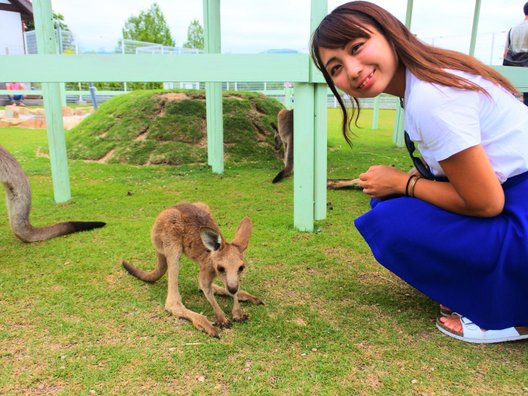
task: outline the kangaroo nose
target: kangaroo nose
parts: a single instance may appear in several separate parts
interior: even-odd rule
[[[238,291],[238,287],[233,287],[229,286],[228,289],[229,293],[232,293],[230,294],[235,295]]]

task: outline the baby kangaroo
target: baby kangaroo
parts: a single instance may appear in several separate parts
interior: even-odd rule
[[[30,222],[29,218],[31,207],[31,194],[30,185],[27,177],[20,165],[12,155],[0,146],[0,181],[4,186],[6,193],[8,213],[12,230],[17,237],[24,242],[31,242],[42,241],[59,236],[102,227],[107,223],[90,221],[89,222],[77,221],[69,221],[41,227],[34,227]]]
[[[156,219],[151,232],[151,239],[157,254],[157,267],[151,272],[141,271],[125,261],[121,263],[130,274],[146,282],[155,282],[168,272],[168,290],[165,309],[175,316],[191,321],[195,327],[214,337],[219,337],[218,331],[205,316],[191,311],[184,306],[179,293],[178,280],[180,256],[184,254],[200,265],[199,285],[214,310],[216,319],[215,325],[222,327],[229,327],[230,323],[215,299],[214,294],[234,297],[232,316],[234,321],[244,321],[249,317],[241,310],[239,301],[246,301],[256,304],[264,304],[258,298],[240,289],[240,276],[244,269],[243,254],[248,245],[252,227],[250,219],[246,216],[238,227],[234,240],[230,244],[225,240],[210,213],[208,206],[202,203],[180,203],[161,212]],[[213,284],[214,277],[219,277],[225,288]]]

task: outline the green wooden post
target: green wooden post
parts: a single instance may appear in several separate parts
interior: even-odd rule
[[[223,173],[224,169],[223,123],[222,94],[222,82],[205,82],[206,98],[207,128],[208,164],[212,166],[213,173]],[[203,0],[204,24],[204,35],[205,51],[208,53],[221,53],[221,47],[220,10],[220,0]]]
[[[326,84],[316,83],[319,72],[311,61],[309,82],[296,84],[294,88],[295,105],[294,120],[294,154],[295,162],[294,185],[294,226],[302,231],[314,231],[314,220],[324,219],[326,215],[327,141],[327,88]],[[311,31],[315,29],[327,12],[327,0],[312,0],[311,7]]]
[[[397,147],[403,147],[404,141],[403,137],[404,135],[404,112],[398,103],[396,108],[395,117],[394,127],[393,132],[393,141]],[[408,29],[412,28],[411,27],[413,6],[413,0],[408,0],[407,3],[406,20],[405,24]]]
[[[408,0],[407,2],[406,15],[406,19],[405,24],[408,29],[412,28],[411,27],[412,18],[413,6],[413,0]]]
[[[404,112],[400,105],[398,104],[396,109],[393,133],[393,143],[398,147],[404,147]]]
[[[315,143],[314,152],[314,220],[321,220],[326,218],[327,190],[327,115],[328,111],[327,106],[328,88],[326,83],[316,83],[314,87],[314,145]],[[313,32],[328,12],[327,0],[312,0],[311,5],[311,27],[310,31]],[[315,77],[321,75],[311,61],[311,81],[314,81]]]
[[[291,110],[293,107],[292,99],[293,87],[292,83],[286,82],[284,84],[284,105],[286,109]]]
[[[62,31],[60,27],[60,23],[57,19],[55,22],[54,20],[57,38],[57,42],[58,54],[63,54],[64,52],[62,37]],[[60,85],[61,102],[62,106],[66,106],[67,104],[66,89],[65,84],[66,83],[63,82],[59,83],[59,87]]]
[[[61,88],[59,83],[42,83],[45,111],[46,109],[46,119],[51,168],[54,192],[54,198],[57,203],[68,201],[71,197],[65,137],[62,114]],[[33,9],[38,50],[39,54],[57,54],[57,45],[56,38],[53,27],[53,22],[51,4],[50,0],[34,0]]]
[[[315,155],[314,159],[315,163],[314,176],[314,197],[315,201],[314,212],[314,220],[321,220],[326,218],[327,200],[327,115],[328,111],[327,107],[327,84],[315,84],[314,119],[314,125]]]
[[[314,229],[314,189],[315,155],[315,127],[314,118],[315,98],[314,85],[309,83],[296,83],[294,87],[295,106],[294,119],[294,161],[295,166],[294,179],[294,226],[301,231],[307,231],[312,232]]]
[[[373,105],[372,125],[372,129],[378,129],[379,127],[379,109],[380,95],[379,95],[375,97]]]
[[[474,56],[477,35],[478,29],[480,10],[481,0],[476,0],[475,5],[473,21],[472,28],[471,42],[470,43],[469,55]]]

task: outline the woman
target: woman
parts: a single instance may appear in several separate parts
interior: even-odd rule
[[[354,1],[337,8],[325,17],[313,35],[311,55],[343,109],[343,133],[348,143],[350,122],[359,112],[358,98],[374,97],[384,92],[399,97],[405,112],[406,143],[412,151],[416,142],[426,165],[414,156],[415,169],[408,173],[383,165],[372,166],[360,176],[362,191],[372,197],[371,210],[355,220],[356,226],[367,242],[379,262],[411,285],[442,304],[437,326],[445,334],[464,341],[482,343],[528,339],[528,210],[528,109],[516,97],[517,91],[502,75],[472,57],[452,51],[433,47],[419,41],[408,29],[386,10],[368,2]],[[354,98],[357,110],[348,115],[337,88]],[[437,181],[442,175],[449,181]]]

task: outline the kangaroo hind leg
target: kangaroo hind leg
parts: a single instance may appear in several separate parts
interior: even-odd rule
[[[171,249],[167,254],[168,284],[168,290],[165,308],[168,312],[179,318],[191,321],[196,329],[206,332],[209,336],[219,338],[219,333],[204,315],[199,314],[188,309],[183,305],[178,284],[180,257],[182,252],[180,247]]]

